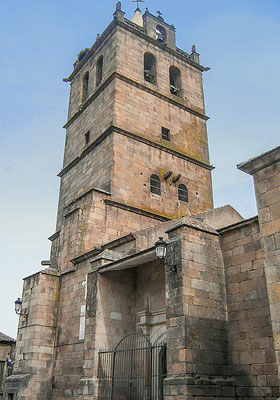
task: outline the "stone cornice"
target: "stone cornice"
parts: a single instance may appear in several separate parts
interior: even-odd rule
[[[34,276],[42,274],[43,275],[47,275],[56,277],[60,277],[60,272],[57,270],[50,267],[43,270],[38,271],[22,279],[25,280],[26,280]]]
[[[259,221],[258,216],[255,216],[250,218],[236,223],[216,230],[221,234],[235,229],[237,229],[242,228],[247,226],[251,224]]]
[[[79,116],[99,95],[115,78],[116,73],[112,73],[96,90],[88,99],[81,104],[78,110],[73,115],[66,123],[66,124],[62,127],[67,129]]]
[[[141,142],[153,147],[158,148],[158,149],[166,152],[183,159],[199,166],[207,169],[211,171],[215,168],[214,167],[210,165],[203,162],[197,160],[178,151],[171,148],[167,147],[162,144],[152,141],[143,136],[137,135],[139,134],[132,133],[123,129],[115,127],[113,127],[114,132],[124,135]]]
[[[72,200],[64,206],[64,210],[65,209],[72,205],[77,201],[78,201],[82,198],[88,195],[89,193],[94,192],[95,192],[106,195],[107,196],[111,196],[111,193],[102,189],[96,187],[92,187],[90,188],[89,188],[83,193]]]
[[[109,242],[101,246],[93,248],[93,249],[78,256],[70,260],[71,263],[75,265],[80,263],[81,262],[98,255],[100,253],[106,249],[113,249],[120,246],[121,245],[128,243],[135,240],[135,236],[131,233],[127,235]]]
[[[48,240],[53,241],[57,238],[58,238],[60,234],[60,230],[56,232],[49,237]]]
[[[117,72],[113,72],[96,90],[85,102],[81,104],[78,110],[73,115],[66,123],[63,127],[67,129],[82,113],[99,95],[114,79],[118,79],[153,95],[192,114],[206,121],[211,118],[183,104],[179,97],[173,95],[168,96],[154,89],[134,80],[123,75]]]
[[[123,22],[115,18],[107,27],[93,45],[86,56],[78,63],[74,70],[69,77],[64,79],[64,81],[72,81],[77,74],[86,63],[91,56],[103,45],[115,30],[119,26],[140,37],[144,39],[150,43],[158,47],[163,51],[169,52],[173,56],[177,57],[191,65],[193,67],[201,72],[205,71],[205,67],[193,61],[187,53],[180,49],[178,52],[168,47],[164,44],[159,43],[157,40],[152,38],[145,33],[143,29],[134,24],[129,20],[125,19]],[[171,25],[167,24],[168,25],[174,29]]]
[[[205,71],[205,67],[193,61],[187,53],[180,49],[177,49],[181,52],[178,52],[174,50],[167,46],[163,42],[163,44],[154,39],[141,30],[134,27],[132,25],[125,22],[118,21],[117,25],[118,25],[129,31],[134,34],[144,39],[148,42],[154,45],[159,48],[163,51],[170,53],[171,55],[176,57],[189,64],[193,67],[201,72]]]
[[[180,152],[165,146],[164,145],[150,140],[145,137],[138,134],[127,131],[114,125],[112,125],[105,131],[94,141],[82,152],[80,156],[77,157],[61,170],[57,176],[62,177],[66,173],[82,159],[87,154],[100,144],[105,138],[114,132],[131,138],[135,140],[146,144],[153,147],[171,154],[185,160],[197,165],[203,168],[210,170],[210,171],[214,169],[214,167],[210,165],[195,159]]]
[[[113,261],[99,267],[97,271],[100,273],[103,273],[111,271],[118,270],[134,268],[152,261],[156,261],[158,260],[156,256],[155,248],[153,245],[153,247],[146,249],[143,250],[131,255],[127,255],[122,258],[118,260]]]
[[[80,61],[68,78],[65,78],[64,81],[69,82],[67,81],[72,81],[73,79],[81,69],[86,63],[88,60],[94,53],[97,49],[99,49],[109,37],[117,26],[117,20],[113,20],[99,37],[93,45],[86,56],[84,57],[82,61]]]
[[[115,73],[115,77],[131,85],[149,93],[155,96],[176,106],[206,121],[210,118],[204,114],[201,113],[183,104],[180,97],[174,95],[168,96],[154,89],[136,81],[123,75],[119,73]]]
[[[193,229],[208,233],[214,235],[218,236],[219,234],[218,232],[202,222],[194,217],[183,217],[170,228],[165,233],[169,233],[174,231],[183,227],[193,228]]]
[[[257,172],[275,163],[280,161],[280,146],[277,146],[271,150],[261,154],[259,156],[252,158],[245,162],[238,164],[237,167],[240,170],[248,174],[253,175]]]
[[[115,207],[128,211],[150,218],[157,219],[157,220],[165,222],[166,221],[171,220],[171,218],[165,216],[154,212],[152,211],[144,210],[138,207],[132,206],[124,203],[109,199],[104,199],[105,204]]]

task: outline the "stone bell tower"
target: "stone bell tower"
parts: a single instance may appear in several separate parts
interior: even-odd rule
[[[118,2],[113,21],[96,40],[92,47],[81,52],[67,81],[71,83],[68,120],[66,124],[66,139],[63,168],[59,174],[61,181],[57,226],[57,232],[53,236],[52,265],[59,269],[68,268],[71,258],[134,230],[151,226],[158,222],[199,213],[212,207],[211,168],[209,161],[206,122],[208,118],[205,114],[202,74],[205,68],[199,64],[199,56],[194,45],[190,55],[176,47],[174,26],[165,22],[161,15],[153,16],[147,8],[143,16],[138,7],[132,20],[127,20]]]
[[[89,281],[88,274],[95,271],[91,264],[93,257],[100,253],[105,246],[107,252],[100,262],[115,259],[111,251],[117,243],[131,253],[137,250],[133,247],[129,248],[132,236],[130,232],[152,227],[162,222],[207,211],[213,207],[211,179],[211,166],[209,162],[206,122],[208,118],[205,114],[202,73],[208,69],[199,64],[199,56],[194,45],[190,54],[176,47],[174,26],[166,22],[160,13],[156,16],[146,10],[143,16],[138,7],[131,21],[126,18],[119,1],[112,21],[91,47],[80,52],[73,71],[66,80],[71,86],[63,167],[59,174],[61,181],[56,232],[50,237],[52,244],[51,257],[48,268],[24,279],[22,311],[19,324],[16,362],[13,376],[6,381],[6,400],[11,398],[26,399],[92,399],[87,382],[89,375],[94,381],[97,341],[95,337],[98,328],[101,339],[107,335],[106,328],[114,338],[113,328],[117,327],[119,337],[127,328],[126,321],[110,321],[120,315],[109,311],[108,326],[95,327],[105,313],[95,310],[97,279],[94,273]],[[118,287],[117,291],[125,297],[119,303],[123,313],[127,306],[125,293]],[[130,296],[135,296],[134,282],[131,286]],[[136,319],[130,314],[130,323]],[[110,285],[105,289],[110,293]],[[120,278],[120,284],[126,283]]]

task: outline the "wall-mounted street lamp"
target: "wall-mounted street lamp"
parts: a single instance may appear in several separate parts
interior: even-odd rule
[[[159,237],[159,239],[155,244],[156,255],[162,265],[166,265],[167,268],[175,274],[177,273],[177,266],[175,265],[171,265],[166,263],[166,258],[167,244],[164,240],[163,237]]]
[[[20,315],[21,314],[22,302],[21,298],[18,298],[15,302],[15,311],[17,315]]]
[[[15,311],[17,315],[24,316],[22,315],[26,316],[26,312],[22,312],[22,302],[21,298],[18,298],[15,302]]]

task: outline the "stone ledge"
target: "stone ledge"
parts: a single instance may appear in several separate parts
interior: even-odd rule
[[[237,166],[238,169],[248,174],[253,175],[257,172],[275,163],[280,161],[280,146],[277,146],[271,150],[261,154],[258,156],[252,158],[245,162],[239,163]]]
[[[138,214],[164,222],[170,220],[172,219],[170,218],[151,211],[141,209],[141,208],[129,205],[124,203],[109,199],[105,199],[104,201],[106,205],[108,205],[119,208]]]
[[[220,234],[215,230],[211,228],[211,227],[204,223],[199,219],[192,218],[186,217],[184,217],[174,224],[174,226],[167,230],[166,233],[169,233],[182,227],[188,227],[193,228],[200,231],[212,234],[217,236]]]
[[[27,378],[31,375],[29,374],[14,374],[12,375],[11,375],[5,379],[5,382],[13,382],[22,380]]]
[[[56,232],[49,237],[48,240],[53,241],[60,236],[60,230]]]
[[[135,240],[135,236],[131,233],[127,235],[120,238],[118,238],[103,245],[98,247],[96,247],[89,251],[70,260],[70,262],[74,264],[74,265],[78,264],[83,261],[95,256],[96,256],[104,250],[106,249],[110,249],[110,250],[120,246],[121,245]]]
[[[77,157],[73,160],[61,170],[57,176],[61,177],[69,171],[78,163],[83,159],[85,155],[94,149],[104,140],[113,133],[117,133],[123,135],[152,147],[156,148],[160,150],[168,153],[206,169],[212,171],[215,167],[193,158],[187,155],[169,147],[165,146],[162,144],[151,140],[146,137],[139,134],[134,133],[125,130],[115,125],[112,125],[107,129],[87,147],[86,151],[82,152],[80,156]],[[104,194],[112,195],[110,192],[103,191]],[[100,191],[101,189],[97,189]]]
[[[173,98],[151,88],[141,83],[123,75],[117,72],[113,72],[96,90],[79,108],[65,124],[63,127],[67,129],[81,114],[103,91],[108,85],[116,79],[118,79],[149,93],[153,95],[190,113],[206,121],[209,120],[209,117],[177,100],[177,99]],[[87,153],[88,146],[83,152]],[[73,160],[74,163],[77,160]],[[60,173],[57,175],[60,176]]]

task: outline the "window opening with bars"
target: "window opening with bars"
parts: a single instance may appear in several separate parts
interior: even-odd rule
[[[187,203],[188,201],[188,191],[187,187],[183,184],[180,184],[178,187],[178,199],[182,201]]]
[[[170,141],[170,130],[166,128],[162,127],[161,130],[162,135],[162,139],[169,141]]]
[[[156,195],[161,195],[161,184],[160,179],[157,175],[153,174],[150,178],[150,189],[151,193],[158,194]]]

